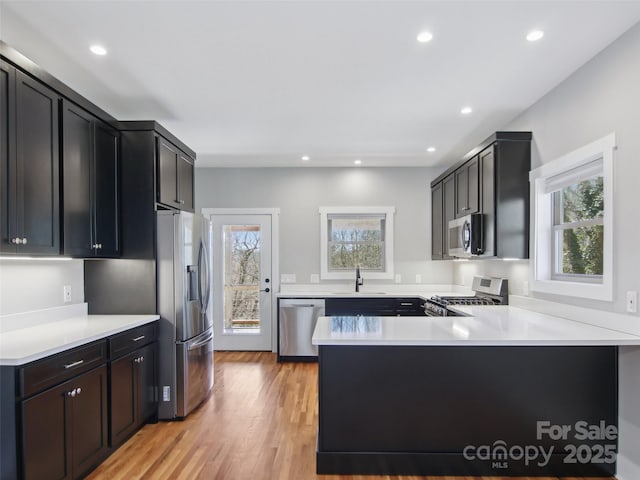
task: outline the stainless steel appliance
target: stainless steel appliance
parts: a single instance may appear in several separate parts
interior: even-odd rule
[[[471,288],[475,291],[473,296],[434,296],[425,302],[424,307],[426,316],[463,316],[465,315],[448,307],[460,305],[508,305],[508,280],[502,278],[474,276]]]
[[[158,312],[160,316],[159,365],[160,394],[158,415],[160,419],[183,418],[204,400],[213,386],[213,334],[210,304],[211,227],[203,216],[187,212],[159,211],[157,215],[157,268]]]
[[[311,344],[311,340],[318,318],[325,315],[325,299],[311,299],[306,298],[302,299],[279,299],[278,350],[278,360],[312,361],[317,360],[318,350],[317,346]]]
[[[447,240],[448,255],[456,257],[470,257],[483,253],[483,235],[482,214],[477,213],[468,215],[449,221],[448,225]]]

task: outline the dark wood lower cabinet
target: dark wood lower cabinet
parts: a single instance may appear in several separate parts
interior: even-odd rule
[[[127,438],[157,413],[157,407],[155,391],[156,385],[156,365],[157,347],[154,343],[115,360],[111,364],[111,427],[110,446],[116,447],[123,443]]]
[[[107,392],[107,367],[103,365],[21,402],[22,436],[22,456],[23,478],[27,480],[67,479],[81,477],[105,458],[108,453]]]

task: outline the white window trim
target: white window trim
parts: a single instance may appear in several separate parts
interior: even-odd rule
[[[614,170],[615,132],[565,155],[530,172],[531,194],[531,248],[530,289],[538,292],[608,301],[613,301],[613,210]],[[547,179],[590,162],[601,157],[603,162],[604,228],[603,251],[603,274],[601,283],[575,282],[568,280],[553,279],[552,260],[553,251],[551,242],[553,241],[552,224],[552,195],[545,192],[545,184]]]
[[[328,215],[335,214],[384,214],[386,218],[385,245],[385,271],[381,272],[367,271],[363,271],[363,277],[371,279],[394,279],[394,260],[393,256],[394,248],[394,219],[395,207],[372,207],[319,207],[320,219],[320,234],[321,240],[320,244],[321,280],[334,280],[355,279],[354,272],[336,272],[328,270],[328,247],[327,243],[328,235],[327,227],[328,221]]]

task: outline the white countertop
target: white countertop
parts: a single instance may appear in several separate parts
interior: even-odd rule
[[[84,315],[80,314],[67,318],[59,319],[49,322],[40,322],[20,328],[11,329],[0,333],[0,366],[14,366],[21,365],[124,331],[156,320],[160,318],[157,314],[141,315]]]
[[[471,316],[461,317],[321,317],[318,321],[312,339],[313,345],[369,345],[392,346],[562,346],[613,345],[640,345],[640,337],[588,324],[510,306],[456,306],[455,308]]]

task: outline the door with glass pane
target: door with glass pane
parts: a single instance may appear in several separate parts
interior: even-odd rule
[[[272,327],[271,236],[271,215],[212,215],[214,254],[214,329],[216,350],[271,350]]]

